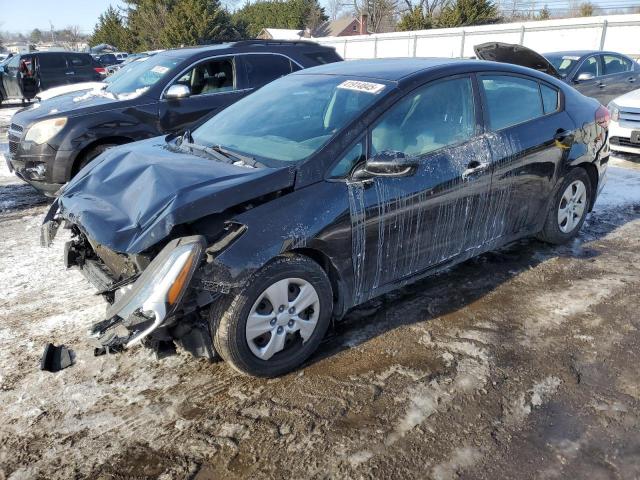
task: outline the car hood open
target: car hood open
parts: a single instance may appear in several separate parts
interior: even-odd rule
[[[562,78],[553,65],[542,55],[522,45],[497,42],[488,42],[474,46],[474,50],[478,59],[518,65],[534,69],[548,74],[557,78]]]
[[[258,168],[238,166],[169,149],[161,136],[130,145],[126,145],[109,150],[92,162],[66,186],[57,200],[61,216],[74,223],[93,240],[117,252],[133,254],[142,252],[168,236],[174,226],[191,222],[208,215],[222,212],[229,208],[267,194],[293,186],[295,178],[295,168]]]

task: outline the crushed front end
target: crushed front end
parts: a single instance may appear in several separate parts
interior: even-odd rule
[[[197,273],[205,262],[206,238],[201,235],[184,236],[169,241],[163,246],[146,254],[124,254],[115,252],[91,239],[75,224],[56,215],[58,205],[54,204],[42,225],[41,240],[44,246],[50,245],[61,225],[71,230],[71,240],[65,244],[64,263],[67,268],[77,268],[108,302],[105,318],[91,326],[90,335],[97,339],[96,354],[121,351],[138,344],[151,348],[159,355],[175,349],[175,342],[195,356],[213,359],[215,355],[208,326],[208,306],[216,299],[216,294],[198,287],[201,283]]]

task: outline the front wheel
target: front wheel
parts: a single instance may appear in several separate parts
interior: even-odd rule
[[[263,377],[271,377],[281,375],[294,369],[307,359],[317,348],[329,325],[333,305],[331,284],[326,274],[318,264],[309,258],[298,255],[282,255],[255,274],[240,290],[235,296],[219,302],[211,309],[210,322],[215,349],[225,361],[242,373]]]
[[[592,198],[592,186],[588,175],[583,168],[575,168],[567,174],[555,196],[547,216],[543,230],[538,236],[542,240],[554,244],[562,244],[575,237],[584,223]]]

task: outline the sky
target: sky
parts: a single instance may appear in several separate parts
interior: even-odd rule
[[[27,33],[36,28],[46,31],[50,30],[49,21],[53,23],[55,29],[61,29],[71,25],[78,25],[84,33],[91,33],[99,15],[111,5],[116,7],[122,4],[117,0],[0,0],[0,31],[6,31]]]
[[[122,5],[121,0],[0,0],[0,31],[18,32],[27,34],[36,27],[46,32],[50,30],[50,21],[56,29],[62,29],[71,25],[78,25],[83,33],[90,34],[93,29],[99,15],[111,5],[117,7]],[[577,0],[515,0],[520,5],[524,6],[532,3],[540,8],[547,3],[552,10],[562,8]],[[634,4],[640,5],[640,0],[592,0],[593,4],[607,6],[624,7]],[[513,5],[513,0],[493,0],[505,7]],[[234,0],[222,2],[228,4],[239,4]],[[320,0],[321,4],[326,5],[326,0]]]

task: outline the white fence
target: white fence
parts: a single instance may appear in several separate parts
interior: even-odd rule
[[[566,50],[610,50],[636,57],[640,56],[640,14],[630,14],[514,23],[483,26],[438,29],[344,37],[328,37],[313,39],[319,43],[334,47],[344,59],[399,57],[471,57],[475,55],[473,49],[474,45],[492,41],[521,44],[540,52],[548,52]]]

